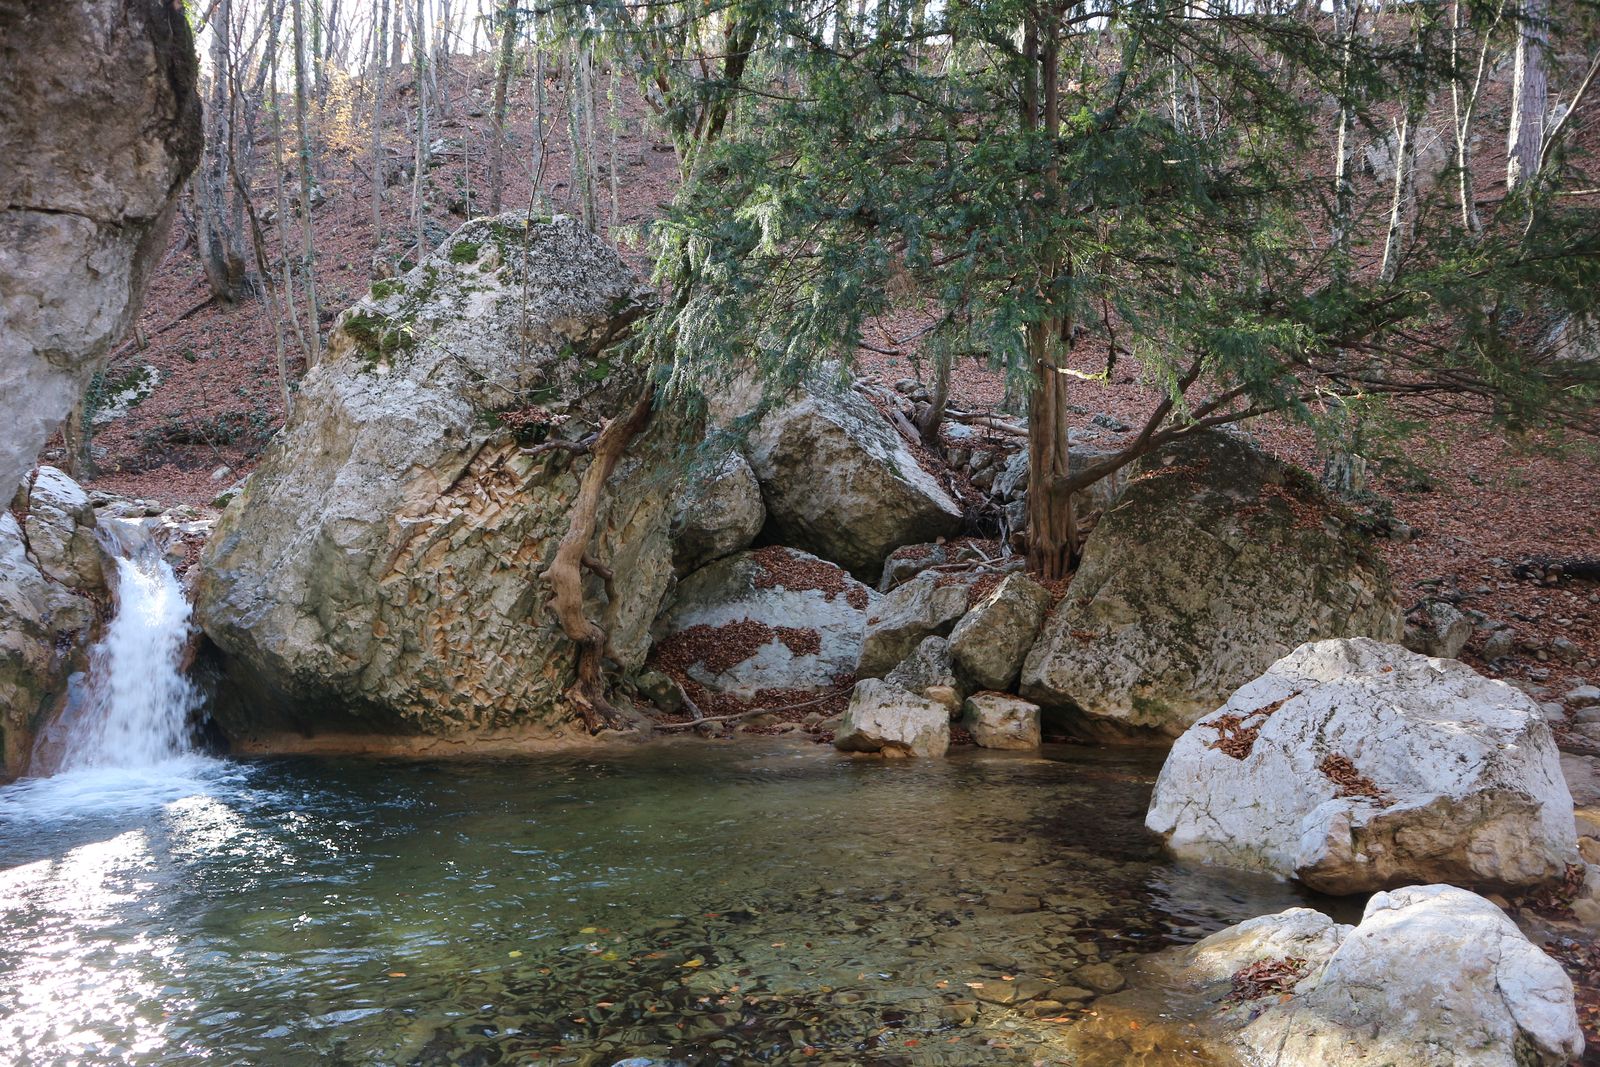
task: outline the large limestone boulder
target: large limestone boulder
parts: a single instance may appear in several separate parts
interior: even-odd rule
[[[27,479],[13,506],[22,521],[10,510],[0,510],[0,781],[26,772],[36,733],[67,695],[70,675],[86,667],[86,652],[107,595],[95,535],[96,515],[78,484],[52,468],[41,468]]]
[[[1051,605],[1051,596],[1048,590],[1026,574],[1010,574],[962,617],[950,634],[949,643],[951,658],[958,672],[973,688],[1007,691],[1017,680],[1023,663],[1038,634]]]
[[[881,679],[864,679],[856,685],[841,724],[835,734],[835,747],[843,751],[876,754],[891,758],[908,757],[936,758],[944,755],[949,745],[949,709],[945,704],[925,696],[919,696]]]
[[[656,624],[655,663],[698,697],[724,695],[748,701],[786,694],[815,692],[843,684],[853,672],[868,614],[879,595],[835,565],[799,550],[771,546],[726,557],[688,576],[677,586],[671,604]]]
[[[1374,1067],[1383,1063],[1416,1067],[1556,1067],[1576,1060],[1584,1050],[1570,981],[1559,965],[1532,943],[1489,901],[1455,886],[1433,884],[1403,888],[1371,897],[1358,926],[1342,925],[1317,912],[1299,908],[1253,919],[1219,932],[1157,964],[1207,1016],[1198,1020],[1200,1033],[1248,1063],[1270,1063],[1283,1067]],[[1130,995],[1097,1005],[1114,1026],[1127,1027],[1117,1002],[1136,999]]]
[[[1052,613],[1021,669],[1020,694],[1050,710],[1074,713],[1082,729],[1109,737],[1163,740],[1177,735],[1231,692],[1305,640],[1361,636],[1398,640],[1403,619],[1390,591],[1386,568],[1355,526],[1326,501],[1309,477],[1226,433],[1205,433],[1181,440],[1146,459],[1090,536],[1069,593]]]
[[[738,452],[730,451],[708,468],[693,472],[679,500],[672,522],[672,531],[675,572],[681,576],[747,547],[753,543],[765,524],[766,514],[759,484],[748,462]]]
[[[198,160],[202,144],[195,50],[182,6],[151,0],[83,0],[54,4],[25,0],[0,0],[0,198],[0,461],[0,500],[9,500],[46,439],[76,402],[90,376],[135,317],[152,264],[161,250],[179,190]]]
[[[808,383],[797,398],[766,413],[749,437],[750,461],[761,484],[774,541],[799,547],[842,566],[862,580],[875,584],[888,554],[901,546],[954,535],[962,523],[963,509],[918,462],[904,440],[863,396],[820,380]]]
[[[1306,644],[1237,691],[1222,707],[1193,725],[1173,746],[1155,788],[1146,823],[1180,856],[1296,877],[1310,887],[1330,893],[1357,893],[1421,880],[1489,888],[1521,887],[1559,881],[1576,853],[1573,807],[1550,730],[1532,699],[1509,685],[1483,678],[1459,661],[1422,657],[1396,646],[1359,638]]]
[[[608,345],[646,305],[648,294],[612,250],[569,218],[525,226],[520,214],[469,222],[405,277],[381,283],[337,320],[324,361],[307,373],[288,423],[239,497],[228,506],[204,552],[195,617],[221,653],[226,684],[216,706],[216,719],[245,748],[386,747],[380,737],[444,737],[488,742],[558,735],[573,721],[564,693],[573,681],[574,651],[548,606],[552,591],[543,573],[564,533],[587,456],[564,448],[529,453],[542,439],[577,441],[630,408],[639,390],[639,377]],[[608,656],[625,671],[643,664],[649,628],[671,580],[672,492],[664,415],[632,443],[608,483],[590,554],[615,578],[587,577],[587,610],[609,636]]]
[[[882,677],[913,652],[926,637],[948,635],[968,609],[970,580],[928,573],[921,575],[886,594],[875,606],[869,618],[855,670],[858,678]]]

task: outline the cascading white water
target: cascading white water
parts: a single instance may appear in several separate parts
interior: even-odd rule
[[[118,546],[125,554],[116,558],[118,607],[101,640],[92,648],[86,704],[66,732],[59,770],[68,772],[97,768],[143,768],[189,754],[187,719],[196,705],[196,690],[181,671],[183,651],[189,634],[190,605],[172,568],[147,544],[132,547]]]

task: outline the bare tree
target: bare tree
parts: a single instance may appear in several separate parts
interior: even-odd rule
[[[1519,0],[1512,103],[1507,153],[1507,193],[1537,175],[1543,142],[1548,90],[1544,55],[1548,47],[1548,25],[1544,0]]]
[[[493,140],[491,145],[489,162],[490,214],[498,214],[502,209],[504,190],[504,160],[506,136],[506,120],[510,81],[515,59],[515,46],[518,29],[517,0],[506,0],[500,13],[500,35],[493,103]]]
[[[234,56],[231,37],[234,23],[232,0],[217,0],[210,19],[212,78],[210,97],[205,113],[205,148],[202,164],[192,179],[195,195],[197,248],[211,294],[224,302],[235,303],[248,288],[244,254],[238,225],[234,221],[231,163],[235,156],[235,129]]]
[[[295,94],[303,244],[303,272],[308,312],[306,336],[309,363],[315,364],[320,357],[320,319],[315,278],[314,227],[312,217],[312,145],[308,119],[304,22],[301,0],[292,0]]]

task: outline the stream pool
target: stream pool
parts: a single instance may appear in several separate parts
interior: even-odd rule
[[[1123,750],[1048,745],[1038,756],[956,750],[946,761],[859,762],[806,742],[680,740],[597,754],[476,763],[279,760],[239,763],[188,757],[138,771],[84,771],[0,788],[0,1064],[589,1064],[1071,1064],[1065,1035],[1084,1006],[1056,990],[1087,964],[1112,963],[1307,899],[1287,884],[1172,864],[1140,825],[1160,757]]]

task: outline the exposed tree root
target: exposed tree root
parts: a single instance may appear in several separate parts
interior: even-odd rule
[[[604,578],[610,591],[611,574],[590,555],[589,547],[594,535],[605,484],[630,442],[647,426],[652,412],[654,388],[647,385],[625,416],[609,421],[595,437],[589,450],[591,461],[581,477],[568,528],[544,573],[553,591],[550,604],[565,635],[577,645],[577,679],[566,693],[592,734],[607,726],[619,728],[622,722],[607,698],[602,662],[608,646],[608,634],[584,613],[583,572],[586,566]]]

